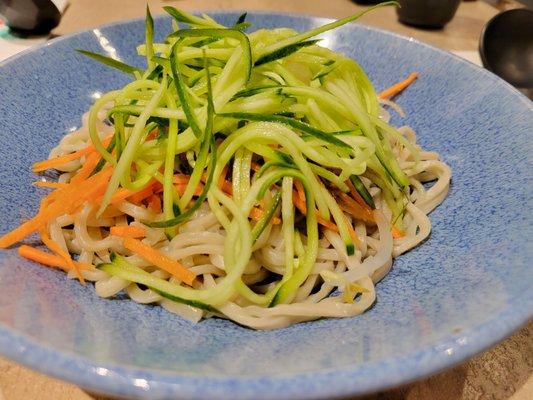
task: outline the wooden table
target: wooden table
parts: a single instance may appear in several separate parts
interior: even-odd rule
[[[368,396],[364,400],[456,400],[492,399],[497,400],[533,400],[533,323],[494,348],[455,368],[424,380],[382,393]],[[462,3],[454,19],[442,30],[420,30],[398,24],[394,9],[386,9],[364,17],[360,22],[400,33],[451,51],[474,52],[477,48],[479,35],[483,26],[499,10],[481,1]],[[172,5],[188,10],[274,10],[284,12],[292,12],[336,18],[355,12],[361,7],[348,0],[201,0],[165,1],[147,0],[154,14],[161,12],[164,5]],[[36,373],[0,357],[0,400],[103,400],[104,398],[89,394],[70,384]],[[71,4],[60,24],[53,32],[61,35],[115,21],[138,17],[144,14],[145,1],[139,0],[70,0]]]

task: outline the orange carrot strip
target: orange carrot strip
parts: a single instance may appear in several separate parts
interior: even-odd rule
[[[6,248],[20,241],[31,234],[38,230],[43,224],[43,220],[42,216],[38,215],[37,216],[23,223],[13,230],[4,235],[0,239],[0,248]]]
[[[184,193],[186,189],[187,185],[186,184],[184,185],[174,185],[175,189],[179,196],[182,196]],[[195,196],[199,196],[201,193],[204,187],[205,186],[201,183],[199,183],[195,190],[193,194]]]
[[[161,200],[160,196],[153,194],[148,198],[148,208],[152,210],[153,212],[157,213],[161,213],[162,211],[162,207]]]
[[[78,183],[87,179],[90,175],[97,165],[101,158],[100,154],[97,152],[91,152],[87,157],[85,162],[82,167],[78,170],[77,174],[70,180],[70,183]]]
[[[158,130],[157,128],[153,130],[146,136],[146,140],[152,140],[156,139],[156,138],[158,134]]]
[[[110,229],[110,234],[116,236],[122,237],[137,238],[146,236],[146,230],[141,227],[129,225],[125,225],[123,226],[112,226]]]
[[[409,86],[410,85],[416,80],[418,76],[418,72],[414,72],[410,74],[408,78],[395,84],[381,92],[379,95],[379,98],[384,99],[389,98],[399,93]]]
[[[65,188],[59,189],[51,193],[41,201],[41,207],[37,215],[1,237],[0,238],[0,248],[6,248],[20,241],[26,237],[42,228],[47,222],[60,215],[72,213],[87,201],[96,197],[104,192],[112,172],[112,168],[104,168],[102,171],[83,182],[72,187],[69,185]]]
[[[305,202],[305,192],[302,184],[300,180],[294,180],[294,185],[298,194],[299,198],[304,202]]]
[[[372,219],[374,219],[372,210],[365,201],[362,197],[357,191],[355,187],[350,180],[345,181],[350,190],[350,193],[357,203],[370,215]]]
[[[225,191],[227,190],[224,190],[224,186],[226,182],[229,183],[229,187],[231,188],[231,183],[226,181],[226,177],[228,169],[228,167],[229,166],[225,165],[221,173],[218,182],[218,187]],[[228,192],[226,193],[230,193],[232,192]]]
[[[405,232],[404,232],[401,230],[400,230],[393,225],[391,225],[391,232],[394,239],[396,239],[401,238],[405,236]]]
[[[67,186],[70,184],[66,183],[53,182],[45,181],[35,181],[33,184],[34,186],[39,187],[46,188],[50,188],[57,189],[69,187]]]
[[[76,266],[69,253],[61,248],[61,247],[58,243],[51,239],[45,227],[40,228],[40,234],[41,240],[45,246],[49,248],[53,252],[64,260],[69,269],[75,270],[77,276],[81,284],[85,284],[85,281],[78,266]]]
[[[157,181],[153,181],[145,187],[137,191],[124,188],[121,188],[116,191],[111,198],[110,204],[115,204],[119,203],[127,198],[136,195],[135,199],[138,203],[152,195],[155,190],[156,192],[160,184]]]
[[[27,245],[23,245],[18,248],[19,255],[23,257],[32,261],[37,262],[44,265],[52,267],[60,268],[64,270],[69,270],[70,268],[67,264],[64,259],[56,255],[50,254]],[[81,270],[93,269],[92,265],[84,263],[75,262],[74,264]]]
[[[190,176],[185,174],[175,174],[173,178],[173,183],[181,185],[185,185],[189,182]]]
[[[300,197],[294,190],[293,195],[293,202],[294,204],[302,214],[306,215],[307,213],[307,209],[305,201],[302,201]],[[333,231],[338,232],[338,228],[335,224],[328,220],[326,220],[319,215],[317,210],[315,210],[316,217],[319,224]]]
[[[257,207],[253,207],[251,210],[249,217],[255,221],[258,221],[264,214],[263,210]],[[275,225],[279,224],[281,221],[278,217],[274,216],[273,216],[271,220],[271,224]]]
[[[352,199],[351,197],[344,193],[339,191],[338,195],[341,201],[339,204],[342,208],[354,217],[360,220],[367,222],[374,222],[373,214],[368,212],[363,208],[361,207],[359,203]]]
[[[69,162],[82,157],[91,153],[95,151],[94,145],[90,145],[85,148],[81,150],[62,156],[57,157],[52,159],[45,160],[34,163],[32,167],[33,172],[41,172],[58,166],[63,165]],[[112,139],[112,135],[104,139],[101,143],[106,147]]]
[[[136,239],[130,238],[125,238],[123,242],[125,247],[147,261],[168,272],[189,285],[192,285],[196,275],[177,261],[172,260],[157,250]]]
[[[140,204],[142,200],[149,199],[153,194],[153,188],[150,184],[150,186],[142,189],[129,196],[128,200],[133,203],[136,204]]]

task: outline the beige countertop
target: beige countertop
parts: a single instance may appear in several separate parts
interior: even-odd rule
[[[381,393],[368,396],[363,400],[479,400],[483,399],[506,400],[533,400],[533,322],[492,349],[459,366],[424,380]],[[442,30],[420,30],[398,24],[394,9],[384,9],[379,12],[365,16],[360,23],[379,27],[421,40],[450,51],[473,52],[477,50],[478,38],[483,26],[499,10],[481,1],[463,2],[454,19]],[[153,13],[161,13],[163,5],[171,5],[188,10],[256,10],[292,12],[335,18],[345,16],[361,8],[349,0],[195,0],[170,1],[147,0]],[[70,384],[50,378],[4,359],[0,358],[0,400],[106,400],[102,397],[92,395]],[[70,6],[54,33],[61,35],[115,21],[138,17],[144,14],[145,0],[70,0]]]

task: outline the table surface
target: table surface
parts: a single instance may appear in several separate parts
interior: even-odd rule
[[[363,400],[430,400],[461,399],[528,400],[533,398],[533,322],[492,349],[457,367],[421,381],[381,393],[368,396]],[[442,30],[421,30],[399,24],[394,10],[390,8],[365,16],[360,23],[382,28],[429,43],[447,50],[457,52],[476,52],[479,35],[485,23],[497,13],[498,9],[482,1],[462,2],[454,19]],[[171,1],[147,0],[154,14],[162,12],[163,5],[171,5],[188,10],[257,10],[291,12],[335,18],[353,13],[362,8],[349,0],[291,0],[194,0]],[[34,372],[0,357],[0,400],[105,400],[105,398],[87,393],[72,385]],[[62,35],[111,22],[144,16],[145,0],[70,0],[70,4],[59,26],[54,30],[55,34]],[[503,8],[515,6],[510,0],[499,4]]]

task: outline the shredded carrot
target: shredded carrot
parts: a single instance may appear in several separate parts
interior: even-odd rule
[[[251,210],[250,214],[250,218],[256,221],[258,220],[264,215],[264,211],[260,208],[254,206]],[[274,225],[278,225],[281,221],[278,217],[274,216],[273,216],[270,222]]]
[[[154,191],[157,191],[160,186],[159,182],[154,180],[142,189],[138,190],[132,190],[124,188],[119,189],[111,196],[110,204],[117,204],[128,198],[134,202],[138,203],[152,195]],[[102,201],[99,198],[97,202]],[[136,196],[132,199],[132,198],[133,196]]]
[[[351,197],[344,193],[339,191],[337,194],[341,201],[339,204],[343,210],[347,212],[357,219],[367,222],[375,222],[374,219],[373,214],[365,209],[356,201],[351,198]]]
[[[117,208],[116,205],[109,205],[101,215],[101,218],[114,218],[123,215],[124,213]],[[95,210],[94,210],[95,212],[97,211]]]
[[[401,230],[400,230],[393,225],[391,225],[391,232],[394,239],[398,239],[403,237],[405,236],[405,232],[404,232]]]
[[[307,209],[305,201],[306,200],[302,201],[299,195],[296,191],[293,191],[293,202],[296,207],[302,214],[307,215]],[[328,220],[326,220],[319,215],[317,210],[315,210],[316,217],[318,223],[326,228],[336,232],[338,232],[338,228],[335,224]]]
[[[68,187],[68,183],[51,182],[47,181],[37,181],[33,183],[35,187],[49,188],[56,189],[60,188],[64,188]]]
[[[373,217],[373,213],[371,208],[357,191],[355,187],[349,179],[345,182],[350,189],[350,193],[357,203],[364,209],[367,214],[371,216],[372,220],[374,219]]]
[[[189,285],[192,285],[196,275],[177,261],[173,261],[159,251],[134,238],[125,238],[123,242],[125,247],[147,261],[168,272]]]
[[[78,183],[88,178],[97,165],[101,158],[100,154],[97,152],[93,152],[88,155],[84,164],[78,171],[76,175],[71,178],[70,183]]]
[[[48,266],[53,267],[60,268],[64,270],[70,270],[71,268],[65,261],[62,257],[48,253],[27,245],[23,245],[18,248],[19,255],[25,258],[39,263]],[[92,265],[84,263],[74,262],[78,269],[83,270],[93,269]]]
[[[68,268],[74,270],[81,284],[85,284],[85,281],[78,266],[74,262],[71,257],[69,253],[61,248],[60,244],[51,239],[47,231],[46,227],[43,226],[40,230],[40,235],[42,243],[58,256],[62,258],[65,262]]]
[[[259,163],[253,162],[251,163],[251,167],[254,172],[258,172],[261,168],[261,165],[257,164]]]
[[[301,201],[305,202],[305,192],[302,184],[300,180],[294,180],[294,184],[296,188],[296,190]]]
[[[154,186],[150,185],[146,187],[136,192],[135,192],[130,196],[128,198],[129,201],[135,204],[139,204],[144,200],[149,199],[153,194],[153,187]]]
[[[162,212],[162,208],[161,199],[158,195],[152,194],[148,199],[148,208],[152,210],[152,211],[156,213],[160,213]]]
[[[87,155],[95,151],[94,145],[90,145],[85,148],[81,150],[62,156],[50,159],[37,162],[33,164],[32,168],[33,172],[40,172],[60,166],[77,159]],[[104,139],[102,143],[105,147],[109,144],[112,138],[112,135]]]
[[[146,136],[146,140],[153,140],[157,138],[158,133],[158,129],[157,128],[153,130]]]
[[[219,188],[220,188],[227,193],[231,194],[232,192],[232,187],[231,182],[226,181],[226,177],[228,169],[228,165],[225,165],[220,175],[218,183]]]
[[[175,189],[179,196],[182,196],[184,193],[186,189],[187,185],[183,185],[179,184],[181,185],[174,185]],[[204,185],[201,183],[199,183],[195,190],[193,194],[195,196],[199,196],[203,190],[204,189]]]
[[[0,238],[0,248],[6,248],[20,241],[31,234],[38,230],[43,222],[39,215],[23,223],[13,230],[9,232]]]
[[[180,185],[187,185],[191,176],[184,174],[175,174],[173,178],[173,183]]]
[[[293,193],[293,202],[300,212],[305,215],[307,214],[307,209],[305,199],[305,194],[303,191],[303,186],[296,185],[297,180],[295,182],[296,189]],[[329,220],[326,220],[319,215],[318,210],[315,210],[316,217],[318,223],[326,228],[335,232],[339,232],[339,227]],[[344,217],[350,235],[354,243],[357,247],[361,248],[361,243],[352,225],[347,221],[346,217]],[[303,200],[302,197],[302,192],[303,194]]]
[[[416,80],[418,76],[418,72],[414,72],[410,74],[408,78],[402,81],[398,82],[390,87],[386,89],[379,94],[379,98],[384,99],[389,98],[396,95],[405,89],[410,85]]]
[[[63,214],[71,214],[74,212],[87,201],[96,198],[104,193],[112,172],[112,168],[105,168],[85,181],[75,185],[68,185],[67,187],[58,189],[43,198],[40,209],[36,216],[25,222],[20,225],[0,238],[0,248],[6,248],[20,241],[31,234],[39,230],[51,220]]]
[[[141,227],[129,225],[125,225],[123,226],[112,226],[110,229],[110,234],[116,236],[122,237],[137,238],[146,236],[146,230]]]

